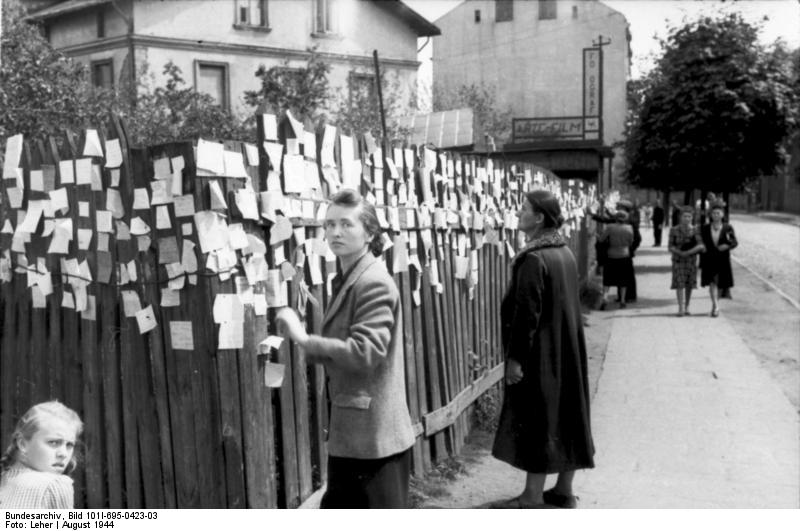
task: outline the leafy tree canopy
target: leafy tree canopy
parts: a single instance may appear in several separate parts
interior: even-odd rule
[[[253,107],[257,107],[264,103],[276,110],[285,109],[290,109],[300,117],[315,120],[324,116],[324,111],[332,96],[327,75],[330,71],[330,65],[323,61],[315,49],[309,49],[310,55],[305,66],[301,67],[291,66],[287,59],[281,66],[274,66],[268,69],[262,64],[254,75],[261,79],[261,89],[254,91],[245,91],[245,102]]]
[[[15,0],[5,0],[2,7],[2,64],[0,68],[0,137],[21,133],[31,137],[41,137],[57,134],[65,129],[80,129],[95,121],[97,116],[104,116],[117,107],[117,99],[115,94],[91,87],[87,67],[71,60],[53,49],[42,36],[38,28],[22,20],[25,14],[21,5]]]
[[[186,87],[179,68],[171,63],[165,64],[166,85],[152,90],[142,82],[148,75],[148,65],[142,66],[137,77],[136,104],[132,106],[131,87],[124,83],[120,89],[106,89],[93,86],[87,66],[52,49],[37,27],[24,20],[25,12],[18,0],[4,0],[3,5],[2,61],[0,68],[0,139],[20,132],[30,138],[59,137],[64,130],[79,130],[105,123],[112,112],[126,119],[134,144],[143,145],[190,139],[200,136],[221,139],[254,139],[254,129],[249,122],[243,123],[216,104],[211,97]]]
[[[779,42],[770,48],[758,44],[758,28],[749,24],[736,13],[721,15],[717,18],[703,17],[671,30],[662,45],[663,53],[655,68],[646,79],[630,85],[629,101],[632,105],[626,141],[627,177],[632,184],[660,189],[736,191],[759,175],[770,174],[786,160],[785,141],[797,124],[798,97],[787,52]]]

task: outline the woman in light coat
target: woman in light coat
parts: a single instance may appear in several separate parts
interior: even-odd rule
[[[324,364],[328,377],[331,406],[328,447],[328,484],[320,508],[407,508],[410,470],[410,449],[415,439],[407,406],[402,339],[402,312],[397,287],[382,262],[376,259],[382,248],[379,223],[374,208],[352,190],[342,190],[331,198],[325,221],[325,238],[340,262],[342,274],[324,316],[321,335],[308,334],[294,311],[286,307],[278,312],[277,318],[283,325],[286,335],[296,342],[310,363]]]

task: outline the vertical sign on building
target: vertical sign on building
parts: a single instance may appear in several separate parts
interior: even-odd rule
[[[584,134],[584,139],[601,139],[601,113],[602,53],[601,48],[583,48],[583,95],[584,99],[583,106]]]

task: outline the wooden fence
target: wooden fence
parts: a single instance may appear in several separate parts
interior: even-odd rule
[[[124,124],[114,117],[109,126],[39,143],[12,136],[6,143],[0,207],[0,434],[5,444],[18,417],[33,403],[56,398],[79,412],[85,423],[82,463],[74,475],[77,507],[149,508],[226,507],[296,507],[326,482],[325,431],[327,411],[324,369],[307,365],[286,341],[277,350],[259,348],[261,341],[274,333],[274,307],[287,304],[304,312],[309,331],[318,332],[336,263],[322,241],[323,198],[343,184],[357,189],[376,202],[391,248],[383,254],[402,296],[408,404],[418,437],[413,448],[413,473],[422,476],[435,462],[460,451],[468,431],[470,403],[500,380],[502,366],[498,307],[507,281],[507,260],[517,247],[514,215],[523,190],[547,186],[562,196],[570,245],[586,271],[588,248],[583,212],[595,191],[581,182],[562,182],[542,168],[412,147],[378,149],[369,137],[354,139],[326,126],[312,131],[285,116],[258,115],[259,145],[197,141],[138,148],[129,147]],[[286,373],[281,387],[266,387],[265,370],[280,362]]]

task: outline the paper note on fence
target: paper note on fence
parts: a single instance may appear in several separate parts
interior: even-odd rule
[[[106,209],[112,212],[112,216],[116,219],[124,218],[125,212],[121,196],[119,191],[114,189],[109,188],[106,192]]]
[[[74,160],[61,160],[59,164],[60,184],[72,184],[75,182],[74,171]]]
[[[180,306],[180,291],[174,290],[167,287],[161,289],[161,296],[160,307],[176,307]]]
[[[195,225],[197,229],[200,246],[203,253],[206,253],[223,248],[228,244],[228,230],[225,218],[220,216],[214,211],[201,211],[194,214]]]
[[[88,156],[103,157],[103,152],[97,130],[93,129],[87,129],[86,134],[85,143],[83,152],[83,156]]]
[[[123,163],[121,148],[119,139],[106,140],[105,146],[106,150],[106,159],[105,168],[119,168]]]
[[[277,123],[276,116],[272,114],[265,114],[260,115],[264,131],[264,138],[268,140],[277,140]]]
[[[148,192],[146,188],[135,188],[134,191],[133,209],[138,210],[144,210],[150,208],[150,204]]]
[[[137,293],[132,290],[124,290],[119,293],[122,295],[124,317],[136,317],[136,314],[142,309],[140,299]]]
[[[233,349],[242,349],[244,345],[244,336],[243,332],[244,324],[242,321],[228,321],[220,323],[219,327],[218,348],[220,350]]]
[[[265,373],[264,374],[264,383],[266,387],[273,388],[278,388],[282,386],[285,372],[285,365],[271,362],[266,362],[264,366]]]
[[[175,217],[185,217],[194,215],[195,211],[194,204],[194,200],[193,196],[189,195],[184,195],[180,196],[173,197],[173,202],[175,210]]]
[[[237,207],[241,213],[242,217],[245,219],[259,220],[259,214],[255,191],[249,188],[240,189],[235,191],[235,200]]]
[[[77,185],[92,184],[92,159],[88,158],[83,158],[75,160],[75,181]]]
[[[19,166],[21,158],[23,146],[23,134],[18,134],[7,138],[3,170],[3,178],[16,178],[16,171]]]
[[[225,169],[223,175],[227,177],[238,178],[244,178],[249,177],[244,165],[244,160],[241,152],[235,152],[224,150],[223,155],[224,165]]]
[[[170,321],[170,329],[171,345],[173,350],[194,350],[192,323],[191,321]]]
[[[214,323],[220,323],[230,321],[244,321],[244,306],[238,294],[217,294],[214,301],[213,311]]]
[[[199,138],[197,146],[197,168],[211,172],[218,175],[222,175],[225,171],[224,154],[224,147],[222,143],[210,142]]]
[[[161,180],[168,179],[172,176],[172,171],[169,157],[163,157],[153,160],[154,180]]]
[[[156,328],[157,324],[152,305],[149,305],[135,314],[140,334],[144,334]]]

